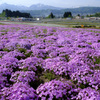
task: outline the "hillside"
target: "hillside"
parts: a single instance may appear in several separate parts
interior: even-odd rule
[[[78,14],[82,15],[93,14],[99,12],[100,12],[100,7],[85,7],[73,8],[69,8],[65,7],[67,8],[54,7],[49,5],[39,4],[33,4],[29,7],[24,6],[14,5],[3,3],[5,4],[1,4],[0,7],[0,14],[3,10],[8,9],[14,11],[18,10],[22,12],[29,13],[32,15],[30,16],[37,17],[44,17],[48,16],[51,12],[56,16],[63,16],[64,12],[68,12],[68,11],[72,12],[73,15],[77,15]]]
[[[21,10],[22,12],[26,12],[31,14],[32,16],[37,17],[44,17],[48,16],[51,12],[56,16],[63,16],[64,12],[68,12],[68,11],[72,12],[73,15],[77,15],[78,14],[82,15],[93,14],[99,12],[100,12],[100,7],[81,7],[77,8],[71,8],[56,10],[52,9],[40,10]]]

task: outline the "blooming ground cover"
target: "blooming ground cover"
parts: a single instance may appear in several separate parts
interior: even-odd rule
[[[64,28],[52,27],[40,26],[20,25],[0,25],[0,100],[100,100],[100,29],[83,29]]]

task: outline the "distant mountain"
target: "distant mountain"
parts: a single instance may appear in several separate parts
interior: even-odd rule
[[[2,11],[3,10],[7,9],[15,11],[16,10],[42,10],[53,9],[57,9],[55,10],[63,9],[59,7],[48,6],[50,5],[38,4],[34,4],[29,7],[16,5],[13,5],[5,3],[3,4],[1,4],[0,7],[0,14]]]
[[[86,7],[72,8],[67,8],[63,9],[65,8],[55,7],[51,6],[42,4],[34,4],[29,7],[24,6],[14,5],[3,3],[5,4],[1,4],[0,7],[0,12],[1,14],[2,10],[8,9],[14,11],[18,10],[22,12],[29,13],[34,17],[44,17],[48,16],[51,12],[56,16],[63,16],[64,12],[68,12],[68,11],[72,12],[72,15],[77,15],[78,14],[82,15],[93,14],[97,12],[100,12],[100,7]]]
[[[62,12],[65,11],[70,11],[73,12],[71,13],[75,15],[78,14],[82,15],[93,14],[99,12],[100,12],[100,7],[80,7],[78,8],[73,8],[61,10]]]
[[[63,8],[57,7],[55,7],[47,5],[42,4],[38,3],[40,4],[34,4],[29,7],[30,10],[41,10],[54,9],[59,10]]]
[[[82,16],[84,16],[88,14],[94,14],[98,12],[100,12],[100,7],[81,7],[77,8],[72,8],[62,9],[58,10],[54,9],[40,10],[22,10],[22,12],[26,12],[29,13],[34,17],[45,17],[47,16],[52,12],[55,16],[60,17],[58,16],[62,17],[65,12],[70,12],[68,11],[72,12],[72,14],[73,16],[79,14]]]
[[[13,5],[5,3],[3,4],[1,4],[0,7],[0,14],[2,11],[3,10],[7,9],[15,11],[16,10],[28,10],[28,7],[24,6]]]

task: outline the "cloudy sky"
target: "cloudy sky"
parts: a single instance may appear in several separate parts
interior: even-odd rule
[[[53,6],[58,7],[68,8],[69,7],[73,7],[88,6],[93,6],[100,7],[100,0],[0,0],[0,4],[6,3],[11,4],[18,5],[22,5],[29,6],[33,4],[38,4],[39,3]]]

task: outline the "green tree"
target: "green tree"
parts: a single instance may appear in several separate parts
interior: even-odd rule
[[[80,14],[78,14],[76,15],[80,17]]]
[[[17,11],[13,11],[6,9],[7,10],[3,10],[1,15],[4,15],[5,13],[5,17],[15,17],[19,16],[19,17],[32,18],[32,16],[28,13],[24,13]]]
[[[52,12],[51,12],[49,16],[46,18],[54,18],[55,17]]]
[[[100,17],[100,13],[96,13],[92,15],[88,15],[85,17]]]
[[[71,17],[72,17],[72,13],[70,12],[65,12],[63,16],[64,18]]]
[[[2,12],[0,15],[0,17],[5,17],[5,12]]]
[[[100,17],[100,13],[95,13],[94,17],[95,16],[96,17]]]

